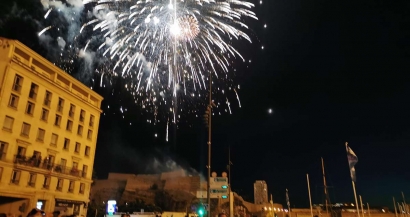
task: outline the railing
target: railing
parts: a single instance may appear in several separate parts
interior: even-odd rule
[[[33,157],[29,157],[17,155],[15,155],[14,162],[14,164],[22,165],[34,168],[42,169],[57,173],[78,177],[82,178],[81,177],[85,178],[86,177],[86,173],[81,170],[79,170],[76,168],[67,167],[62,165],[47,162],[47,160],[42,161]]]

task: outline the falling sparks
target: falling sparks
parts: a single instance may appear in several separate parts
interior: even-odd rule
[[[52,26],[49,26],[45,28],[37,34],[39,35],[37,36],[41,36],[43,33],[52,28]]]

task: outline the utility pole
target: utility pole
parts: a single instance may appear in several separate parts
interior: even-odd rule
[[[322,170],[324,186],[325,199],[325,203],[327,215],[329,213],[329,209],[330,209],[330,213],[331,215],[329,216],[333,216],[332,207],[332,203],[331,205],[330,199],[327,188],[325,173],[324,162],[323,158],[321,158],[322,166]]]
[[[207,167],[208,171],[207,196],[207,201],[208,205],[207,216],[211,217],[210,189],[211,173],[211,130],[212,108],[214,104],[212,102],[212,78],[211,80],[212,75],[210,71],[209,80],[209,104],[205,112],[204,119],[207,125],[208,129],[208,143],[207,141],[208,147],[208,163]]]
[[[231,166],[232,164],[231,159],[230,148],[229,146],[228,159],[228,177],[229,195],[229,215],[230,217],[234,217],[234,212],[233,207],[234,199],[231,184]]]

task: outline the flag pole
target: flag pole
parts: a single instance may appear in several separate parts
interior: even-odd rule
[[[359,195],[361,207],[362,213],[362,217],[364,217],[364,211],[363,206],[362,197],[363,196]]]
[[[367,203],[367,208],[369,217],[371,216],[370,212],[369,203]]]
[[[352,155],[349,153],[348,142],[345,142],[346,149],[348,156],[349,169],[351,174],[352,182],[353,191],[355,199],[356,208],[358,217],[360,217],[360,214],[358,204],[357,196],[356,192],[356,188],[354,178],[355,174],[351,173],[354,172],[354,167],[355,166],[351,167],[349,159],[349,154]],[[352,169],[353,167],[353,171]]]
[[[311,194],[310,187],[309,174],[306,174],[307,178],[308,191],[309,195],[310,209],[311,213],[311,217],[313,217],[313,210],[312,205]]]
[[[395,212],[395,217],[398,217],[396,204],[395,199],[393,196],[393,200]]]
[[[289,198],[288,189],[286,189],[286,196],[288,209],[289,213],[289,217],[293,216],[291,215],[290,202]]]
[[[352,181],[353,191],[354,193],[355,201],[357,212],[358,217],[360,217],[360,213],[359,210],[357,197],[355,184],[353,180]]]
[[[401,192],[403,198],[404,206],[405,215],[407,216],[408,212],[408,206],[406,202],[405,197],[403,192]]]

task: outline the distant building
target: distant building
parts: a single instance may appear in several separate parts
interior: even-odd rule
[[[59,210],[64,215],[74,214],[85,216],[92,180],[92,171],[94,160],[102,97],[18,41],[0,38],[0,198],[2,202],[0,206],[0,213],[7,213],[25,216],[32,208],[36,207],[48,212]]]
[[[254,203],[257,204],[264,204],[269,202],[268,199],[268,191],[266,182],[262,180],[256,180],[254,184]]]

